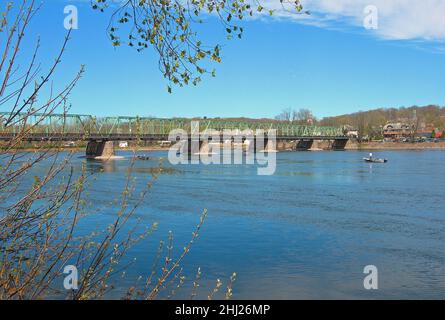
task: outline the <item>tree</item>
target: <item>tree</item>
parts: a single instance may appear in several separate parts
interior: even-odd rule
[[[413,109],[413,114],[409,122],[410,122],[410,128],[411,132],[410,133],[411,138],[411,142],[415,142],[415,138],[416,138],[418,133],[420,121],[420,117],[417,114],[417,109]]]
[[[316,120],[315,119],[311,110],[303,108],[302,108],[297,111],[293,111],[292,116],[292,120],[298,122],[303,123],[307,123],[310,121]]]
[[[260,1],[224,0],[217,1],[211,0],[188,0],[184,1],[164,0],[127,0],[122,2],[117,9],[112,8],[113,12],[108,31],[109,36],[113,46],[118,47],[124,43],[140,52],[152,46],[159,55],[159,69],[169,82],[168,91],[171,92],[170,84],[175,84],[181,86],[191,83],[195,85],[200,81],[203,74],[215,75],[215,70],[208,69],[208,63],[221,63],[221,45],[208,45],[204,44],[195,30],[199,24],[203,23],[202,15],[210,14],[220,21],[228,39],[235,37],[241,38],[244,30],[239,21],[255,14],[266,14],[273,15],[274,10],[269,10],[261,5]],[[300,0],[280,1],[281,6],[298,14],[309,14],[303,10]],[[104,0],[91,0],[93,9],[103,12],[108,8],[108,2]]]
[[[358,132],[358,136],[357,138],[360,143],[363,139],[366,133],[365,134],[366,124],[366,117],[364,112],[360,111],[361,112],[356,113],[354,117],[355,118],[354,122],[354,126],[357,128]]]
[[[1,134],[8,134],[9,140],[3,146],[0,155],[0,256],[0,299],[40,299],[50,296],[66,297],[72,299],[91,299],[104,297],[113,287],[111,283],[114,275],[119,271],[119,263],[126,254],[129,248],[156,230],[157,224],[147,225],[142,232],[135,232],[135,226],[127,225],[157,178],[156,174],[141,188],[137,189],[132,175],[134,162],[129,166],[121,194],[115,194],[108,213],[114,213],[112,224],[87,235],[79,235],[78,230],[79,220],[88,218],[91,203],[84,192],[93,174],[86,171],[85,164],[80,172],[75,172],[71,164],[72,152],[61,153],[62,144],[41,144],[37,150],[27,152],[20,149],[27,141],[32,131],[39,128],[54,112],[66,114],[69,109],[68,98],[84,72],[83,65],[70,82],[58,89],[52,83],[55,73],[60,68],[63,54],[70,39],[71,31],[68,31],[54,62],[45,73],[37,61],[40,45],[38,40],[27,64],[18,63],[18,54],[22,52],[24,40],[32,19],[40,11],[34,0],[22,0],[0,8],[0,108],[11,112],[5,116],[0,115]],[[154,265],[139,288],[128,288],[126,298],[155,299],[161,289],[180,286],[184,280],[180,268],[183,259],[188,253],[199,233],[207,214],[205,210],[190,240],[176,258],[172,250],[173,237],[170,233],[167,247],[160,245],[159,257],[165,256],[163,266]],[[68,291],[61,288],[59,279],[66,265],[72,263],[81,266],[77,290]],[[227,286],[231,290],[234,275]],[[222,286],[217,282],[216,288],[211,295]],[[59,129],[62,135],[65,131],[65,126]],[[36,174],[31,181],[29,174]],[[125,266],[120,266],[120,270],[125,270]]]
[[[75,172],[70,164],[72,153],[61,154],[62,144],[41,145],[36,152],[19,151],[29,138],[32,131],[43,123],[54,112],[65,114],[69,111],[68,98],[85,71],[83,65],[70,82],[58,90],[53,85],[54,75],[59,69],[71,35],[69,30],[54,63],[43,73],[37,60],[40,46],[38,41],[27,65],[18,62],[17,57],[20,52],[32,18],[38,13],[40,7],[35,5],[35,0],[19,0],[5,4],[0,10],[0,106],[4,110],[10,110],[10,115],[0,116],[1,132],[12,133],[10,140],[2,147],[0,176],[0,299],[40,299],[48,296],[65,295],[72,299],[86,299],[101,298],[113,288],[110,283],[119,263],[130,247],[156,230],[156,224],[148,226],[143,232],[136,234],[133,229],[127,234],[123,231],[157,178],[155,173],[142,190],[137,190],[132,175],[134,162],[128,169],[122,194],[116,195],[111,207],[115,215],[113,223],[108,227],[86,236],[76,234],[79,220],[88,217],[89,203],[85,193],[86,186],[92,177],[85,167],[79,172]],[[108,32],[112,45],[118,47],[125,43],[139,52],[153,46],[159,56],[159,68],[169,83],[178,85],[197,84],[203,74],[216,74],[206,68],[209,62],[221,62],[220,45],[209,46],[202,43],[194,29],[202,21],[200,17],[205,13],[213,13],[222,22],[228,38],[243,36],[243,28],[233,23],[257,12],[261,14],[266,10],[258,3],[250,4],[237,0],[201,0],[174,1],[170,0],[126,0],[113,12]],[[165,255],[164,264],[159,268],[155,264],[140,288],[129,288],[126,298],[155,299],[161,289],[180,286],[184,280],[179,267],[199,234],[207,213],[204,211],[191,239],[177,257],[173,257],[171,233],[166,247],[161,243],[158,257]],[[54,282],[61,276],[65,263],[74,261],[84,266],[79,274],[79,290],[69,292],[59,290]],[[45,173],[34,177],[31,184],[24,177],[44,160],[51,164]],[[93,8],[103,12],[108,6],[106,0],[91,0]],[[299,14],[302,10],[300,0],[288,4]],[[235,274],[228,283],[226,297],[230,298]],[[219,279],[209,298],[222,286]],[[62,135],[65,131],[65,126],[59,129]]]
[[[281,113],[276,116],[275,117],[276,120],[282,121],[286,121],[290,122],[291,120],[292,110],[289,108],[285,108],[287,109],[283,109]]]

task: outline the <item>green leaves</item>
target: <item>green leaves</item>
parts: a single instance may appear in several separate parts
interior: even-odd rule
[[[213,15],[219,18],[228,39],[235,37],[241,39],[244,31],[243,27],[237,24],[247,16],[252,16],[255,12],[273,15],[274,11],[264,7],[257,1],[257,6],[246,0],[190,0],[186,2],[170,0],[126,0],[118,9],[114,9],[108,32],[113,47],[118,47],[124,44],[134,48],[140,52],[151,46],[159,56],[159,69],[168,82],[167,91],[172,92],[171,84],[182,86],[191,84],[196,85],[201,81],[201,76],[209,73],[213,78],[216,74],[215,70],[209,71],[209,64],[222,62],[219,45],[214,46],[212,50],[208,45],[202,43],[198,34],[194,29],[203,22],[202,17],[209,13],[217,13]],[[103,10],[107,7],[106,0],[91,0],[93,9]],[[294,7],[297,12],[302,10],[300,0],[286,2]],[[283,5],[285,0],[279,0]]]

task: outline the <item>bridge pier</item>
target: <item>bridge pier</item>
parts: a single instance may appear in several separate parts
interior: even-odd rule
[[[177,152],[185,154],[187,154],[187,159],[189,160],[198,159],[202,155],[208,155],[211,151],[211,146],[209,141],[193,139],[189,138],[187,142],[182,142],[179,146],[178,145]]]
[[[232,141],[223,141],[220,145],[222,151],[225,146],[233,150],[241,147],[243,151],[257,152],[267,152],[290,151],[328,150],[344,150],[348,139],[334,139],[316,140],[313,138],[302,138],[290,141],[279,139],[275,141],[269,140],[266,136],[263,147],[259,149],[256,143],[256,139],[254,139],[252,145],[251,145],[245,141],[241,144],[240,143],[236,144]],[[193,155],[195,156],[206,155],[212,152],[211,141],[202,140],[194,141],[196,143],[192,144],[192,139],[188,139],[188,146],[187,150],[183,150],[182,147],[177,148],[179,152],[188,152],[189,158]]]
[[[333,141],[331,147],[332,150],[336,150],[336,151],[340,150],[344,150],[346,145],[348,141],[348,139],[336,139],[334,140]]]
[[[295,150],[300,151],[307,151],[311,148],[314,141],[313,139],[300,139],[302,140],[298,140],[297,144],[296,142]]]
[[[264,150],[256,150],[256,152],[277,152],[277,141],[271,140],[270,140],[266,137],[264,142],[265,146],[264,145]]]
[[[294,151],[296,150],[297,142],[295,141],[290,141],[277,139],[276,146],[277,151]]]
[[[324,137],[295,137],[296,139],[291,137],[277,138],[276,141],[266,138],[259,149],[257,145],[256,137],[251,141],[243,140],[245,141],[236,143],[229,140],[220,142],[220,148],[229,145],[230,149],[234,150],[240,148],[244,151],[249,152],[266,152],[291,151],[326,150],[344,150],[348,140],[341,137],[334,138]],[[214,144],[219,142],[213,142],[209,139],[200,140],[199,138],[188,138],[187,146],[183,145],[177,145],[178,152],[187,153],[190,161],[193,158],[199,158],[200,155],[208,155],[212,152]],[[108,159],[114,156],[114,145],[113,141],[107,140],[102,140],[99,138],[91,138],[86,147],[86,157],[97,159]]]
[[[111,157],[114,156],[114,145],[113,141],[102,141],[90,140],[87,145],[86,150],[86,158],[106,159]]]
[[[207,141],[200,141],[199,152],[200,155],[208,155],[210,152],[210,147],[208,139]]]

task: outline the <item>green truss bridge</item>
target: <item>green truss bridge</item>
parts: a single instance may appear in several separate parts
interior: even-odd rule
[[[13,121],[8,121],[13,114],[6,112],[0,112],[0,140],[7,141],[13,139],[25,126],[27,130],[26,139],[30,141],[76,141],[107,142],[127,140],[157,141],[168,140],[168,135],[172,130],[181,129],[189,133],[196,133],[196,128],[191,121],[199,121],[199,132],[210,129],[222,132],[224,130],[240,131],[247,130],[263,130],[267,133],[270,129],[275,129],[277,143],[296,141],[301,144],[305,144],[304,149],[314,141],[332,141],[333,149],[343,149],[348,139],[343,133],[341,128],[309,125],[299,125],[288,122],[279,121],[247,120],[240,121],[219,119],[192,119],[178,118],[166,119],[147,117],[127,117],[123,116],[111,117],[96,117],[91,115],[69,114],[63,114],[21,113],[14,117]]]

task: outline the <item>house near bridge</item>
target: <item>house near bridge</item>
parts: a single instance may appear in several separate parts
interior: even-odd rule
[[[405,123],[399,122],[397,123],[387,123],[383,128],[383,135],[385,139],[388,139],[397,140],[409,137],[412,135],[414,129],[412,125],[410,125]]]

